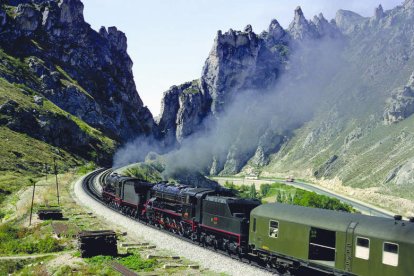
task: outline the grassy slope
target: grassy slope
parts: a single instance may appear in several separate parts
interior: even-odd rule
[[[383,124],[383,114],[387,100],[395,88],[405,85],[413,71],[414,65],[414,57],[402,54],[407,51],[411,38],[402,31],[412,26],[412,19],[407,17],[404,24],[400,25],[396,23],[390,28],[369,30],[350,40],[349,46],[343,55],[345,62],[342,69],[325,88],[326,98],[316,107],[318,114],[296,131],[294,136],[277,154],[273,155],[271,163],[263,169],[263,175],[269,175],[285,177],[292,174],[298,177],[314,180],[314,172],[326,169],[327,161],[336,155],[337,159],[325,172],[322,178],[334,180],[348,186],[355,188],[371,188],[376,187],[380,193],[414,200],[414,194],[411,183],[397,186],[393,181],[386,182],[387,178],[394,169],[405,163],[414,157],[414,150],[412,146],[414,139],[414,115],[399,123],[389,126]]]
[[[314,172],[321,169],[332,156],[338,156],[337,160],[329,168],[329,172],[323,177],[330,179],[337,177],[343,184],[359,188],[381,187],[381,191],[386,194],[395,195],[409,199],[414,199],[414,193],[409,185],[405,186],[397,186],[391,183],[385,183],[388,174],[395,168],[401,165],[414,156],[414,149],[412,145],[414,138],[414,116],[410,117],[400,123],[389,126],[384,125],[382,121],[382,115],[385,105],[385,101],[392,89],[407,83],[404,77],[409,75],[411,66],[408,65],[402,69],[398,79],[384,78],[380,84],[373,82],[370,86],[365,85],[364,89],[358,90],[358,86],[363,87],[365,80],[363,79],[344,88],[339,85],[337,90],[328,101],[328,104],[321,109],[319,115],[296,131],[293,139],[277,154],[272,157],[272,161],[264,170],[265,174],[287,175],[294,174],[301,177],[312,178]],[[345,143],[353,131],[359,133],[351,142]],[[349,78],[342,78],[342,82],[347,82]],[[337,108],[340,102],[342,107]],[[311,142],[307,142],[311,136]],[[356,69],[355,74],[359,74]]]
[[[53,158],[57,158],[58,166],[61,170],[67,170],[71,167],[78,166],[86,162],[82,158],[59,148],[50,145],[42,141],[33,138],[23,133],[19,133],[11,130],[5,126],[0,126],[0,169],[2,172],[0,176],[0,203],[9,192],[14,192],[22,186],[30,183],[28,179],[38,177],[43,169],[45,163],[51,165],[53,162]],[[46,99],[43,99],[43,105],[37,105],[34,101],[34,95],[43,96],[40,92],[32,90],[24,85],[20,84],[11,83],[0,77],[0,105],[1,105],[11,100],[19,103],[18,110],[28,110],[37,112],[40,114],[53,114],[64,117],[76,123],[81,131],[99,141],[97,146],[96,151],[112,152],[115,147],[115,142],[77,117],[73,116]],[[32,83],[36,84],[39,80],[30,72],[26,63],[27,59],[23,61],[12,57],[0,50],[0,72],[5,74],[18,76],[24,79],[23,83]],[[67,82],[74,82],[73,80],[65,78]],[[0,121],[4,116],[0,115]],[[78,85],[76,82],[72,85]],[[93,151],[90,156],[93,157]]]

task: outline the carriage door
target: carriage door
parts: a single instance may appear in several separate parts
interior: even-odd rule
[[[336,232],[328,230],[317,228],[312,227],[310,230],[309,245],[309,260],[329,266],[335,266],[336,244]]]
[[[346,233],[345,253],[345,271],[350,272],[352,271],[352,256],[353,252],[354,236],[354,232],[356,227],[358,223],[356,222],[351,222],[348,227]]]

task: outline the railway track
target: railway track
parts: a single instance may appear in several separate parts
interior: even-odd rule
[[[99,184],[113,171],[110,169],[98,169],[85,177],[82,183],[82,187],[85,192],[92,198],[99,203],[107,208],[112,210],[132,220],[140,223],[146,226],[157,230],[169,235],[173,237],[181,240],[201,247],[208,250],[214,254],[218,254],[223,257],[238,261],[252,266],[265,272],[269,272],[275,275],[281,275],[274,269],[267,267],[261,266],[260,264],[249,258],[236,256],[237,255],[231,255],[227,252],[205,246],[202,246],[199,242],[183,237],[164,229],[155,226],[145,222],[133,217],[126,215],[116,208],[115,208],[104,203],[100,194],[100,192],[96,187],[96,180]],[[310,274],[305,274],[301,273],[295,275],[308,275]],[[286,275],[292,275],[290,274],[283,274]]]

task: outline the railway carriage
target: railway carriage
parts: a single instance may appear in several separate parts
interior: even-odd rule
[[[385,275],[406,276],[413,275],[414,269],[413,255],[414,251],[414,226],[413,222],[326,210],[281,204],[262,204],[251,212],[249,243],[252,252],[266,263],[282,271],[296,268],[300,266],[310,267],[317,270],[330,272],[337,275],[351,275],[372,276]]]

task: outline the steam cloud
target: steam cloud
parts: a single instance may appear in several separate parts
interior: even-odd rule
[[[178,149],[171,150],[165,155],[166,169],[166,174],[182,167],[207,173],[214,158],[223,164],[226,159],[231,147],[236,147],[239,154],[251,157],[254,153],[258,145],[260,137],[269,129],[278,134],[284,135],[299,127],[312,118],[315,112],[323,102],[325,93],[329,93],[332,83],[332,79],[346,64],[341,58],[344,41],[340,39],[327,38],[315,41],[305,41],[295,46],[290,55],[287,70],[280,75],[274,86],[264,91],[253,90],[243,91],[237,91],[236,96],[227,103],[225,111],[221,113],[219,118],[209,118],[204,122],[206,130],[193,134],[185,139]],[[114,159],[114,166],[116,167],[144,160],[145,156],[151,151],[162,153],[166,151],[157,141],[147,138],[137,138],[134,142],[127,144],[116,153]]]

